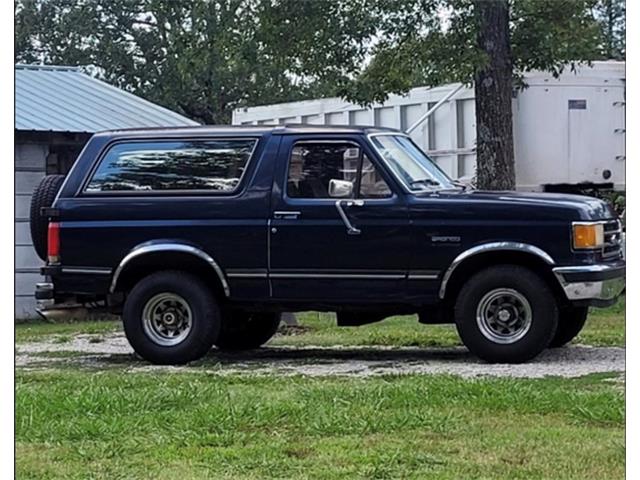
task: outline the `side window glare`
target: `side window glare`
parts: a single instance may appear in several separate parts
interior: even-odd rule
[[[87,185],[85,192],[90,193],[119,192],[164,192],[190,190],[203,190],[221,193],[232,193],[237,189],[257,141],[256,139],[213,139],[206,141],[186,141],[139,142],[119,143],[109,149]]]
[[[382,177],[379,172],[365,153],[363,157],[359,196],[359,198],[387,198],[392,196],[392,192],[387,183]]]

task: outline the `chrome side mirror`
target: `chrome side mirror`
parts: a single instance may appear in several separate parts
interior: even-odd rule
[[[330,179],[329,183],[328,192],[329,196],[333,198],[348,198],[352,197],[354,187],[353,182],[345,180],[334,179]]]

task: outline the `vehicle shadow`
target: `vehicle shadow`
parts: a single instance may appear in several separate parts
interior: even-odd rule
[[[357,364],[362,368],[396,368],[405,365],[418,365],[451,366],[454,370],[461,366],[489,367],[493,369],[510,368],[519,369],[534,364],[551,368],[555,365],[566,369],[571,365],[595,363],[620,364],[624,370],[624,348],[597,348],[580,345],[573,345],[566,347],[546,350],[534,359],[521,365],[490,364],[473,355],[464,347],[402,347],[394,348],[369,346],[365,347],[264,347],[259,349],[236,352],[221,351],[214,348],[202,359],[189,363],[186,368],[228,368],[232,370],[247,370],[264,368],[277,370],[281,367],[286,370],[298,366],[303,367],[324,366],[350,370],[359,368]],[[132,367],[152,366],[153,365],[133,353],[117,353],[108,355],[89,355],[97,365],[106,365]]]
[[[345,361],[390,362],[456,360],[470,361],[476,358],[464,347],[439,348],[435,347],[386,348],[365,347],[337,347],[315,348],[301,347],[295,348],[269,347],[252,350],[235,352],[221,351],[213,348],[201,362],[211,362],[229,364],[266,361],[270,363],[277,362],[324,363],[339,363]]]
[[[343,347],[337,346],[320,348],[298,347],[265,347],[257,349],[234,352],[224,351],[213,348],[204,358],[187,364],[192,367],[205,366],[219,366],[238,367],[249,366],[288,364],[338,364],[352,362],[361,362],[381,364],[400,364],[410,362],[422,362],[447,361],[457,363],[482,362],[463,347],[440,348],[436,347],[407,347],[403,348],[369,347]],[[117,353],[104,357],[100,356],[100,362],[116,365],[120,365],[136,363],[149,363],[134,353],[127,354]]]

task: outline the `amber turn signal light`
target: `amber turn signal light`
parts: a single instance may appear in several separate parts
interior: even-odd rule
[[[602,223],[575,223],[573,226],[573,245],[574,249],[591,249],[604,247],[604,228]]]

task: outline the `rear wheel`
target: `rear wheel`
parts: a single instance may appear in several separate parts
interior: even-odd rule
[[[554,337],[558,322],[558,308],[554,295],[544,281],[529,269],[514,265],[503,265],[488,268],[473,275],[463,286],[457,298],[455,306],[455,322],[462,341],[472,353],[489,362],[518,363],[532,359],[546,348]]]
[[[222,321],[220,334],[214,345],[223,350],[241,350],[254,349],[261,346],[274,336],[282,319],[280,313],[253,313],[236,311],[232,311],[225,315]]]
[[[43,260],[47,260],[47,239],[48,217],[41,213],[42,208],[51,207],[64,181],[65,175],[48,175],[43,178],[34,191],[31,199],[30,210],[30,231],[34,248],[38,256]]]
[[[556,333],[550,344],[551,349],[564,346],[576,337],[581,331],[585,325],[588,314],[588,307],[568,307],[560,311],[560,319]]]
[[[152,274],[139,281],[127,296],[123,311],[123,323],[126,336],[134,350],[145,359],[156,364],[183,364],[202,357],[210,350],[220,331],[220,315],[216,300],[210,289],[197,277],[189,273],[178,271],[160,271]]]

